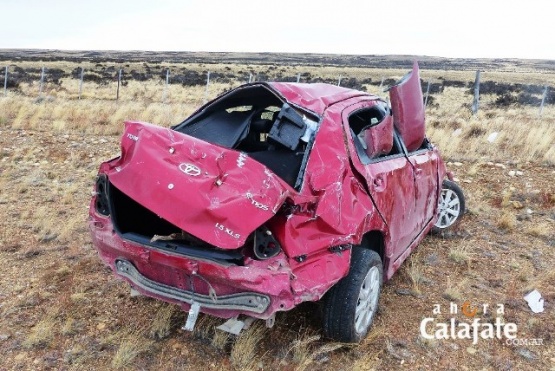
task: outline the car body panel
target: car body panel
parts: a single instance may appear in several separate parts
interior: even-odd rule
[[[415,180],[415,207],[420,216],[416,222],[415,228],[420,232],[432,220],[435,215],[437,205],[437,190],[441,183],[437,176],[439,167],[438,164],[438,152],[430,149],[410,153],[408,158],[412,166],[413,172],[413,176]]]
[[[332,124],[341,121],[340,108],[342,104],[338,103],[324,112],[322,120],[306,170],[305,182],[301,193],[311,195],[310,202],[294,206],[294,217],[287,217],[280,222],[275,223],[277,236],[283,240],[284,250],[294,256],[310,254],[334,246],[360,243],[364,230],[368,225],[368,220],[375,220],[376,209],[368,197],[364,187],[352,171],[345,145],[345,134],[343,129],[340,125]],[[294,250],[288,250],[288,246],[293,246]]]

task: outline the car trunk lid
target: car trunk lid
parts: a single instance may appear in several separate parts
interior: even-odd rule
[[[271,218],[294,190],[265,166],[255,161],[245,153],[221,147],[170,129],[139,122],[126,122],[121,145],[121,157],[107,164],[106,172],[113,186],[144,207],[188,233],[214,246],[225,249],[233,249],[242,246],[250,233]]]

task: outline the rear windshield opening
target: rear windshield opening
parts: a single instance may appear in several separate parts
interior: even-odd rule
[[[317,126],[315,119],[307,113],[303,113],[287,104],[265,85],[250,85],[228,94],[223,97],[175,127],[174,130],[223,147],[240,151],[245,153],[257,161],[263,164],[291,186],[296,188],[300,183],[299,176],[308,145]]]
[[[237,149],[249,152],[267,149],[267,145],[260,145],[260,134],[268,134],[283,104],[282,100],[267,88],[261,85],[242,88],[223,97],[175,127],[175,130],[208,142],[232,149]],[[259,134],[256,139],[254,134]]]

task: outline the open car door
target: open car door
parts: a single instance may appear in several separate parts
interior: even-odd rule
[[[438,154],[434,152],[425,137],[425,110],[422,93],[418,65],[415,60],[412,70],[390,89],[390,97],[395,127],[406,147],[408,160],[412,166],[415,192],[414,198],[415,202],[414,209],[417,220],[414,220],[414,229],[420,233],[427,226],[434,216],[437,203],[438,177]]]
[[[402,139],[409,153],[422,147],[425,137],[425,113],[419,75],[419,68],[416,60],[413,65],[413,70],[403,77],[398,83],[391,87],[389,91],[394,121],[394,125]]]

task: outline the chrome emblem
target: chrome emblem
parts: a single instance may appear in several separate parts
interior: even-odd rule
[[[179,165],[179,169],[184,173],[190,176],[197,176],[201,174],[201,172],[200,168],[192,164],[188,163],[182,163]]]

